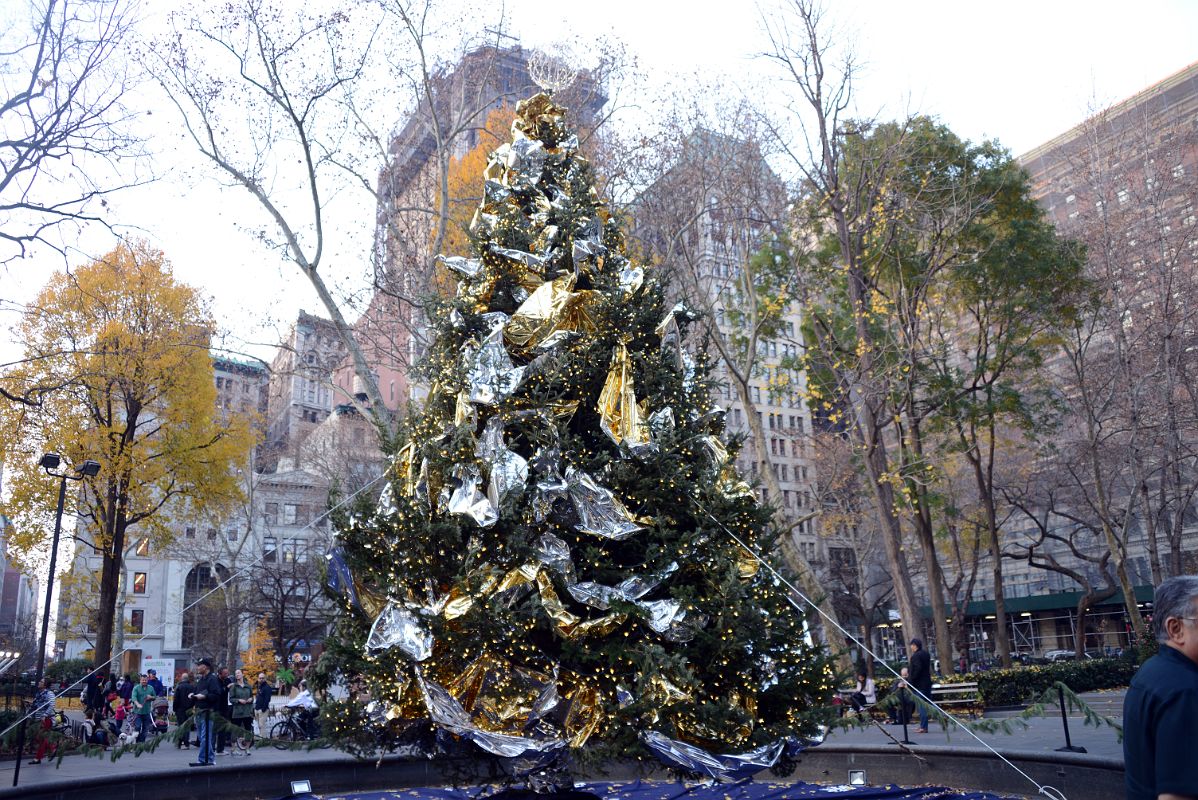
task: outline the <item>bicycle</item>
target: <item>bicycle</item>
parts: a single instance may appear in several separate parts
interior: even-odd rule
[[[273,725],[270,730],[270,739],[277,749],[287,749],[296,743],[320,740],[320,734],[315,718],[316,714],[314,710],[295,708],[283,708],[284,717]],[[328,743],[322,743],[321,747],[329,747]]]

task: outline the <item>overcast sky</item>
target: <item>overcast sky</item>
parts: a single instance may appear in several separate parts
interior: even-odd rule
[[[864,115],[899,116],[909,110],[936,115],[966,139],[994,137],[1018,155],[1069,129],[1095,108],[1118,101],[1198,60],[1198,2],[1186,0],[1128,3],[1009,0],[1001,4],[939,0],[835,0],[834,20],[845,41],[852,41],[865,66],[856,87],[858,109]],[[260,246],[250,233],[269,222],[242,190],[218,188],[196,164],[167,107],[155,107],[152,122],[162,181],[113,199],[118,220],[140,227],[173,261],[178,278],[202,287],[211,297],[218,321],[231,332],[231,346],[266,357],[300,308],[323,314],[312,290],[294,268]],[[769,78],[766,64],[752,56],[764,48],[757,3],[746,0],[605,0],[593,3],[539,0],[508,0],[509,27],[527,47],[546,47],[559,41],[605,35],[625,42],[652,83],[662,86],[699,71],[753,91]],[[370,242],[370,208],[345,201],[335,224],[333,282],[346,294],[365,285],[364,250]],[[19,304],[28,300],[62,262],[57,255],[47,254],[15,264],[0,274],[0,364],[20,352],[9,331]],[[147,3],[152,16],[167,7],[160,1]]]

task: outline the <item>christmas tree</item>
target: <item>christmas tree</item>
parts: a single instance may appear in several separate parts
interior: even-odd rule
[[[395,747],[416,728],[452,734],[499,756],[542,759],[583,751],[604,757],[685,752],[755,753],[775,759],[783,738],[813,734],[825,717],[833,677],[826,657],[806,636],[803,619],[772,575],[736,539],[758,554],[773,549],[772,517],[733,470],[701,347],[693,360],[684,346],[690,317],[681,304],[668,309],[661,284],[627,258],[621,224],[596,194],[592,172],[561,109],[544,93],[519,103],[510,141],[492,154],[484,173],[484,198],[469,228],[475,254],[440,259],[458,281],[456,294],[435,316],[437,334],[425,367],[432,388],[422,413],[412,418],[378,507],[361,508],[338,523],[338,547],[329,555],[329,582],[343,609],[318,668],[319,681],[350,684],[351,698],[324,707],[324,730],[340,747],[362,753]]]

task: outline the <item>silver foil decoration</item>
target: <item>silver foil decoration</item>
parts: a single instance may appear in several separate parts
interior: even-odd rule
[[[525,251],[491,245],[490,251],[514,261],[522,263],[531,268],[540,270],[543,266],[545,261],[544,257]]]
[[[451,475],[457,484],[448,498],[446,509],[448,513],[470,516],[480,527],[488,527],[494,524],[498,518],[497,506],[479,489],[481,478],[477,467],[473,465],[458,465],[453,468]]]
[[[488,732],[476,726],[461,705],[444,687],[424,676],[422,670],[417,669],[416,675],[431,721],[437,726],[469,740],[488,752],[500,757],[526,759],[539,756],[551,756],[567,746],[565,739],[555,738],[536,739],[508,734]]]
[[[589,581],[567,584],[567,590],[575,600],[601,610],[608,610],[612,600],[637,601],[657,587],[662,581],[676,570],[678,566],[676,561],[656,576],[633,575],[614,587],[607,586]]]
[[[648,418],[650,433],[652,439],[659,440],[675,429],[676,424],[672,407],[667,406],[651,413]]]
[[[703,775],[718,781],[733,781],[746,778],[775,765],[787,749],[787,741],[781,740],[762,746],[742,754],[730,755],[711,754],[693,745],[669,738],[655,731],[641,732],[641,741],[662,761],[668,765],[692,774]]]
[[[471,402],[492,405],[504,400],[513,393],[519,385],[523,377],[524,367],[515,367],[504,345],[503,338],[503,324],[493,325],[491,331],[477,350],[465,354],[471,367],[467,378]]]
[[[696,632],[686,623],[687,613],[678,601],[670,599],[663,599],[638,603],[639,607],[647,611],[649,615],[646,621],[650,628],[668,640],[676,642],[683,642],[691,640]]]
[[[623,265],[619,271],[619,284],[625,296],[631,295],[642,287],[644,279],[644,272],[642,268],[632,265],[630,262]]]
[[[544,533],[538,540],[536,555],[539,562],[551,570],[563,576],[568,584],[572,583],[574,567],[569,547],[562,539],[551,533]]]
[[[435,260],[449,269],[468,278],[476,277],[481,272],[483,265],[481,260],[457,256],[453,256],[437,255]]]
[[[569,494],[579,516],[578,531],[614,540],[625,539],[643,529],[610,490],[601,486],[589,475],[572,467],[567,467],[565,478]]]
[[[505,446],[503,421],[497,416],[492,416],[486,423],[483,434],[476,446],[476,456],[489,468],[489,477],[487,496],[491,503],[497,508],[508,493],[517,489],[523,489],[528,479],[529,469],[527,460]]]
[[[539,140],[527,138],[520,132],[516,131],[514,140],[510,144],[504,143],[495,152],[495,157],[508,169],[512,171],[529,183],[533,183],[539,176],[547,154],[543,145]]]
[[[416,613],[390,600],[371,627],[366,646],[369,652],[376,653],[398,647],[409,660],[417,662],[425,660],[432,654],[434,639],[431,633],[424,625]]]

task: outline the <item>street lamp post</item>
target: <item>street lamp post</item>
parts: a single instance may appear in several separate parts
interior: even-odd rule
[[[44,677],[45,659],[52,594],[55,577],[57,551],[60,539],[67,484],[67,480],[81,480],[85,477],[94,477],[99,473],[100,464],[93,460],[86,460],[76,468],[74,474],[67,472],[54,472],[62,463],[61,457],[54,453],[46,453],[38,463],[49,475],[60,478],[54,531],[52,541],[40,640],[34,682],[35,688]],[[13,783],[14,787],[18,785],[21,764],[23,757],[26,725],[22,723],[19,727],[17,752]]]

